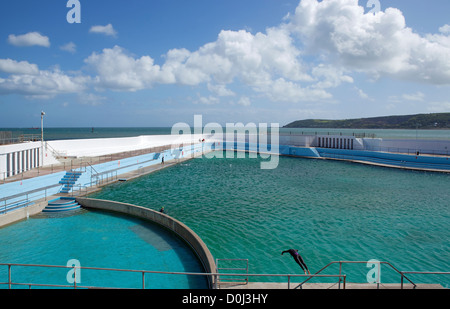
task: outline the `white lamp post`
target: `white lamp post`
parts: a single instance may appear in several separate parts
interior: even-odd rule
[[[42,167],[44,164],[44,147],[43,149],[44,144],[44,140],[43,125],[43,118],[45,114],[45,112],[43,111],[41,111],[41,157]]]
[[[42,143],[44,141],[43,134],[43,118],[45,114],[45,112],[43,111],[41,111],[41,139]]]

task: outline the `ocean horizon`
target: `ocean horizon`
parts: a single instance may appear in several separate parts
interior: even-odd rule
[[[55,140],[80,139],[109,138],[134,137],[144,135],[170,135],[173,127],[44,127],[44,140],[50,141]],[[335,134],[340,135],[349,135],[365,133],[368,136],[374,136],[375,138],[394,139],[415,139],[438,140],[450,140],[450,130],[441,129],[437,130],[423,129],[414,130],[400,129],[346,129],[324,128],[279,128],[280,134],[305,135],[331,135]],[[12,132],[12,137],[17,138],[23,135],[36,135],[40,139],[41,132],[40,128],[0,128],[0,131],[7,131]]]

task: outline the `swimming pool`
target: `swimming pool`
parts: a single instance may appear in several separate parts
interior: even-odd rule
[[[172,233],[155,224],[137,218],[106,212],[86,210],[74,210],[69,214],[48,214],[42,213],[20,222],[0,229],[0,261],[10,263],[57,265],[66,266],[69,260],[77,259],[82,267],[91,267],[176,272],[204,272],[199,260],[187,244]],[[99,287],[142,288],[142,274],[81,269],[81,282],[77,285]],[[68,269],[25,267],[14,266],[13,271],[13,282],[30,282],[36,284],[53,284],[68,285],[67,277]],[[208,284],[205,278],[197,276],[145,274],[145,287],[154,289],[207,288]],[[8,279],[7,266],[0,266],[0,281],[5,283]]]
[[[445,174],[408,171],[331,161],[281,157],[278,168],[273,170],[260,170],[260,159],[229,159],[195,159],[125,183],[118,183],[105,188],[91,197],[131,203],[157,210],[163,205],[170,215],[186,224],[202,238],[215,258],[240,258],[249,259],[250,273],[278,274],[289,273],[302,273],[297,264],[287,255],[281,256],[282,251],[291,248],[299,249],[312,273],[330,262],[342,260],[355,261],[368,261],[372,259],[389,262],[399,269],[405,271],[448,271],[450,267],[450,188],[450,176]],[[363,264],[343,267],[351,282],[366,282],[366,275],[369,269]],[[415,275],[410,277],[418,283],[440,283],[446,287],[450,283],[448,277]],[[400,282],[400,276],[386,269],[382,274],[382,282]],[[328,273],[338,273],[335,268]]]

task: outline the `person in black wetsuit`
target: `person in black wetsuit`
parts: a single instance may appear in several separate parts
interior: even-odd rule
[[[285,253],[290,253],[291,255],[300,267],[301,267],[305,274],[306,275],[307,273],[310,274],[309,270],[298,251],[299,250],[294,249],[290,249],[285,251],[284,250],[281,254],[283,255]]]

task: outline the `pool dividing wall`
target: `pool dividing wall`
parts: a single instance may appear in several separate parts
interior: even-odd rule
[[[277,154],[281,155],[298,157],[324,159],[342,160],[366,164],[373,164],[391,167],[415,170],[443,172],[450,172],[450,160],[448,156],[415,155],[361,150],[338,149],[310,147],[302,147],[286,145],[278,145],[279,152],[270,145],[259,145],[248,143],[228,143],[231,148],[227,148],[227,144],[225,140],[223,149],[234,149],[240,151],[250,151],[257,149],[265,151],[261,149],[270,149],[273,155]]]
[[[76,201],[85,208],[97,209],[122,213],[148,220],[164,227],[175,233],[188,244],[189,244],[199,258],[204,268],[206,273],[216,273],[216,267],[214,259],[208,248],[198,235],[183,223],[167,215],[147,208],[125,203],[111,201],[77,197]],[[215,277],[213,276],[207,276],[209,285],[211,288],[216,286]]]
[[[367,163],[372,163],[396,167],[421,170],[450,171],[450,161],[448,157],[425,156],[419,155],[410,155],[381,152],[367,151],[352,150],[336,149],[328,149],[318,148],[316,149],[322,158],[339,159]]]

